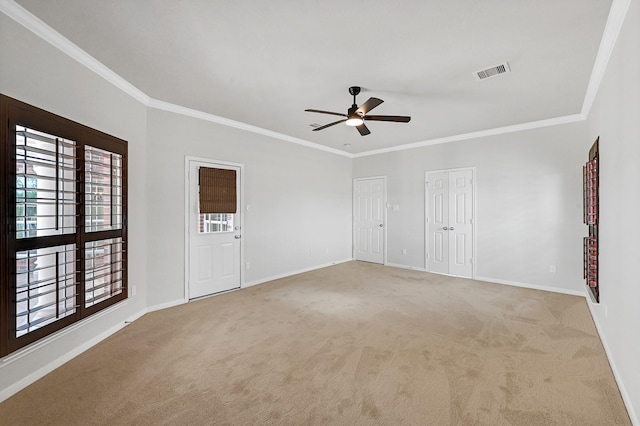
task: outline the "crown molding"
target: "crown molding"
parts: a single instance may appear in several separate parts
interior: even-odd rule
[[[428,140],[392,147],[368,151],[354,154],[354,158],[362,157],[392,152],[418,148],[426,146],[446,143],[466,140],[527,130],[547,127],[583,121],[587,118],[581,114],[575,114],[566,116],[530,122],[490,129]]]
[[[0,11],[46,41],[146,106],[152,108],[167,111],[259,134],[272,138],[351,158],[355,158],[417,148],[432,145],[465,140],[558,125],[586,120],[600,85],[630,4],[632,0],[613,0],[612,4],[580,113],[572,115],[467,133],[375,150],[367,151],[354,154],[248,124],[151,98],[143,92],[100,62],[35,16],[12,0],[0,0]]]
[[[613,0],[609,15],[607,20],[596,58],[594,64],[582,107],[581,114],[588,117],[604,75],[616,42],[621,30],[628,10],[632,0]]]
[[[255,126],[197,110],[154,99],[150,99],[146,105],[151,108],[165,111],[186,116],[227,126],[273,138],[288,142],[347,157],[352,158],[353,155],[344,151],[318,144]]]
[[[11,0],[0,0],[0,10],[6,15],[29,30],[100,76],[132,97],[145,105],[151,98],[134,86],[56,31],[44,22],[19,5]]]
[[[84,66],[99,75],[113,85],[148,107],[175,113],[263,135],[269,137],[335,154],[352,158],[352,154],[347,152],[315,143],[248,124],[166,102],[154,99],[150,97],[66,38],[48,25],[12,0],[0,0],[0,11],[35,34]]]

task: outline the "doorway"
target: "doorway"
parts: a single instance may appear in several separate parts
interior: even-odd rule
[[[426,263],[428,271],[433,272],[464,277],[473,278],[474,238],[474,168],[427,172],[425,176],[426,246]]]
[[[187,157],[186,164],[187,206],[185,210],[186,216],[186,268],[185,293],[189,300],[230,290],[240,288],[241,284],[242,247],[242,229],[243,221],[241,208],[243,169],[243,165]],[[200,207],[201,179],[201,169],[233,177],[231,186],[235,186],[235,199],[223,212],[209,213],[201,213]]]
[[[384,264],[386,250],[385,246],[386,236],[385,224],[386,186],[386,177],[376,177],[370,178],[354,179],[354,236],[354,259],[375,263]]]

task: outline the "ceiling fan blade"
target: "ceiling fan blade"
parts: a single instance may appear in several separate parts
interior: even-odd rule
[[[305,109],[306,112],[313,112],[318,113],[329,114],[334,115],[347,117],[347,115],[346,114],[333,112],[320,110],[312,109]]]
[[[362,118],[365,120],[374,121],[382,121],[401,122],[406,123],[410,121],[412,117],[408,116],[398,116],[378,115],[368,115]]]
[[[313,131],[318,131],[332,126],[346,121],[346,119],[342,119],[344,120],[339,120],[313,129]]]
[[[370,132],[369,130],[364,123],[355,127],[357,128],[362,137],[363,136],[370,134]]]
[[[365,115],[370,111],[385,101],[382,100],[377,98],[371,97],[356,110],[355,112],[360,115]]]

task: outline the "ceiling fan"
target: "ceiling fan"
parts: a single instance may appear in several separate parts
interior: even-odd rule
[[[355,127],[363,137],[371,133],[365,124],[365,121],[386,121],[408,123],[412,117],[406,116],[372,115],[367,115],[367,113],[385,101],[377,98],[371,97],[359,107],[356,105],[356,96],[360,93],[361,88],[357,86],[353,86],[348,89],[353,98],[353,105],[348,109],[347,114],[333,112],[314,109],[306,109],[305,111],[341,116],[346,118],[315,128],[313,131],[318,131],[343,122],[347,125]]]

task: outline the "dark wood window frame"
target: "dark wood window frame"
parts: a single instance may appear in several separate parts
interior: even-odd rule
[[[0,328],[2,335],[0,342],[0,357],[4,356],[67,327],[128,297],[127,264],[127,142],[99,131],[14,99],[0,94],[0,173],[0,262]],[[75,232],[71,233],[23,238],[17,238],[16,216],[17,190],[16,161],[16,126],[22,126],[75,142]],[[56,319],[19,336],[17,334],[17,253],[27,251],[67,245],[75,246],[75,265],[72,269],[75,276],[75,305],[73,313]],[[85,150],[87,146],[112,153],[118,162],[118,212],[119,216],[115,226],[107,227],[112,229],[92,230],[85,229]],[[110,250],[105,273],[109,294],[97,301],[84,293],[89,290],[85,288],[86,281],[95,280],[86,262],[89,253],[96,251],[96,245],[109,240],[118,242]],[[56,288],[56,305],[61,302]],[[107,185],[113,189],[114,178]],[[59,268],[55,267],[56,273],[60,274]],[[60,185],[56,179],[56,189]]]
[[[584,237],[583,258],[584,271],[583,276],[595,302],[599,304],[599,238],[598,240],[599,231],[599,136],[589,150],[589,154],[588,161],[583,168],[583,221],[588,227],[588,236]]]

